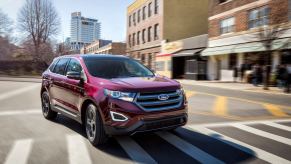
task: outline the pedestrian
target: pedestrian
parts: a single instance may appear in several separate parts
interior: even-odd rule
[[[291,65],[288,65],[286,68],[286,70],[284,74],[285,83],[285,87],[284,92],[286,93],[290,93],[291,85]]]
[[[261,75],[260,66],[257,64],[255,64],[252,69],[252,83],[254,86],[258,86],[258,84],[259,84],[261,79]]]
[[[240,81],[243,82],[246,69],[245,68],[245,64],[241,64],[240,71]]]
[[[277,87],[282,88],[283,88],[285,84],[285,80],[284,80],[283,76],[286,70],[286,66],[284,65],[278,65],[276,68],[276,75]]]
[[[238,74],[238,68],[239,67],[235,66],[233,68],[233,74],[234,82],[237,82]]]

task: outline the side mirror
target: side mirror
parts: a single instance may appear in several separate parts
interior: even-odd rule
[[[77,80],[81,80],[82,79],[81,74],[80,72],[67,72],[67,76],[66,74],[67,78]]]

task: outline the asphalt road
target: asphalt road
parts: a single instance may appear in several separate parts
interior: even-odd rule
[[[184,86],[189,102],[189,123],[184,127],[172,132],[163,132],[111,138],[108,143],[97,148],[90,145],[85,136],[84,132],[79,124],[69,119],[59,115],[55,121],[49,121],[43,118],[41,111],[39,94],[40,86],[39,80],[31,79],[13,79],[7,78],[0,82],[0,163],[11,164],[38,164],[47,163],[60,164],[127,163],[184,163],[236,163],[240,162],[253,163],[291,163],[291,96],[285,96],[255,93],[197,86]]]

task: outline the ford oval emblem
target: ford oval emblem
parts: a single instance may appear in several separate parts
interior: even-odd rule
[[[169,99],[169,95],[165,94],[162,94],[158,96],[158,99],[162,101],[167,100]]]

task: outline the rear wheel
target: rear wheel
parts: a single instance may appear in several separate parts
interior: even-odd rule
[[[51,110],[51,106],[50,99],[48,94],[49,93],[45,91],[45,92],[42,93],[42,98],[41,96],[42,102],[42,111],[43,115],[46,119],[51,120],[55,119],[57,116],[57,112]]]
[[[91,104],[90,103],[86,109],[85,125],[87,137],[91,144],[95,146],[97,146],[103,144],[107,141],[108,138],[105,132],[101,116],[97,109],[95,105]]]

